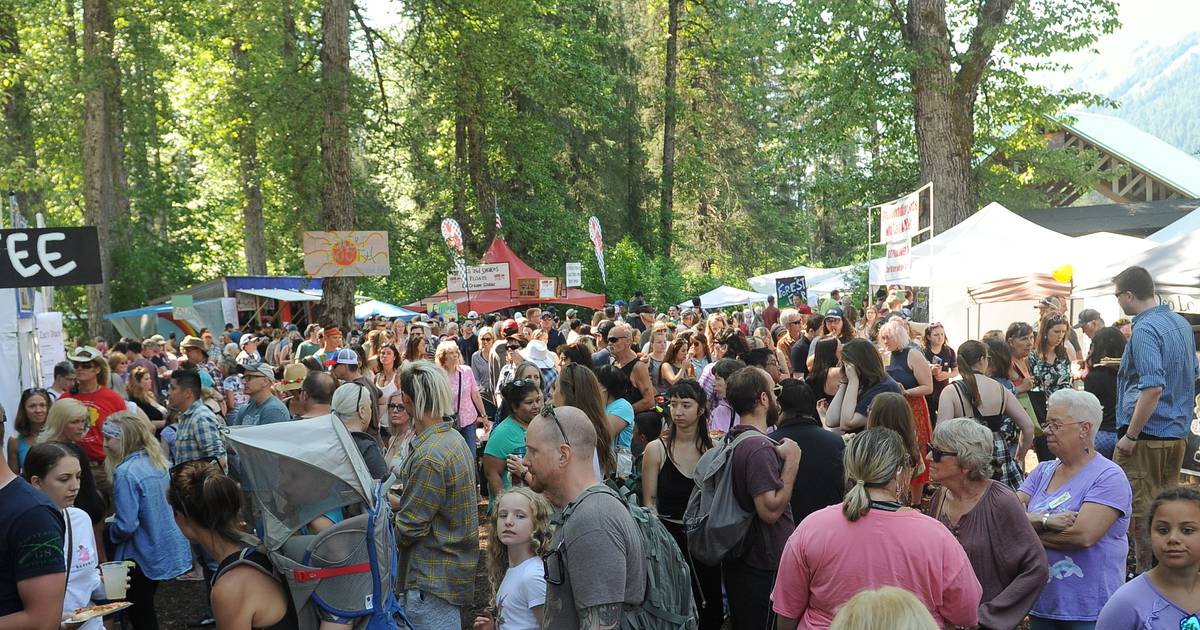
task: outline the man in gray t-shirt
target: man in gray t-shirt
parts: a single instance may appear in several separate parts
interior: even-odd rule
[[[641,603],[645,592],[644,552],[640,533],[627,508],[616,496],[598,489],[592,463],[597,434],[585,413],[575,407],[557,407],[548,415],[538,415],[527,428],[525,464],[529,467],[527,480],[532,490],[543,493],[556,508],[563,509],[567,516],[552,538],[547,564],[547,587],[543,627],[572,630],[583,627],[619,627],[625,606],[635,606]]]

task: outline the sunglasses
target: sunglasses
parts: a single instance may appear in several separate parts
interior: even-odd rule
[[[957,457],[958,453],[954,451],[948,451],[942,450],[936,447],[931,443],[926,443],[926,450],[930,455],[933,462],[940,463],[943,458],[949,456],[953,456]]]
[[[623,339],[627,339],[630,337],[615,336],[611,336],[606,339],[610,343],[616,343]]]
[[[85,369],[94,369],[98,367],[94,363],[90,362],[86,363],[81,363],[73,362],[73,366],[76,370]]]
[[[540,414],[542,418],[551,418],[554,422],[561,434],[563,441],[566,445],[571,446],[571,444],[559,420],[554,412],[554,405],[548,403],[543,409]]]

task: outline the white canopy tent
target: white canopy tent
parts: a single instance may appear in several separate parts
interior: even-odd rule
[[[1146,268],[1154,279],[1160,299],[1172,306],[1174,310],[1196,313],[1200,313],[1200,231],[1192,231],[1141,253],[1113,260],[1108,266],[1078,278],[1073,296],[1078,298],[1107,297],[1111,300],[1114,289],[1112,278],[1118,273],[1129,266],[1138,265]]]
[[[847,266],[831,268],[823,268],[800,266],[789,269],[748,278],[748,282],[753,290],[765,294],[772,295],[776,293],[776,279],[800,276],[805,277],[809,300],[812,304],[816,303],[818,294],[827,294],[835,290],[842,290],[851,286],[847,276],[853,273],[854,266]]]
[[[701,307],[705,309],[715,309],[733,306],[746,305],[756,302],[765,302],[768,296],[766,294],[749,291],[728,286],[721,286],[699,296],[701,301]],[[691,307],[691,301],[679,303],[679,308],[687,308]]]
[[[912,248],[912,272],[897,284],[930,288],[930,316],[942,321],[953,344],[978,336],[989,329],[1003,328],[1013,321],[1031,319],[1033,301],[992,303],[983,310],[970,299],[966,288],[998,279],[1036,273],[1047,273],[1071,261],[1075,250],[1073,239],[1024,219],[997,203],[991,203],[961,223]],[[869,275],[871,285],[892,284],[884,280],[885,258],[871,260]]]
[[[1147,237],[1147,239],[1154,242],[1163,243],[1187,234],[1200,231],[1200,207],[1197,208],[1180,218]]]

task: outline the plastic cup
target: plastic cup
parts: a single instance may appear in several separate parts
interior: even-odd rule
[[[100,567],[102,575],[102,580],[107,599],[112,600],[118,600],[125,599],[127,592],[127,586],[128,566],[122,561],[120,562],[109,562],[103,563]]]

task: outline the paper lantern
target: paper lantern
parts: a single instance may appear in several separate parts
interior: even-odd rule
[[[1065,264],[1053,270],[1052,275],[1055,280],[1064,283],[1070,283],[1073,277],[1073,266],[1070,264]]]

